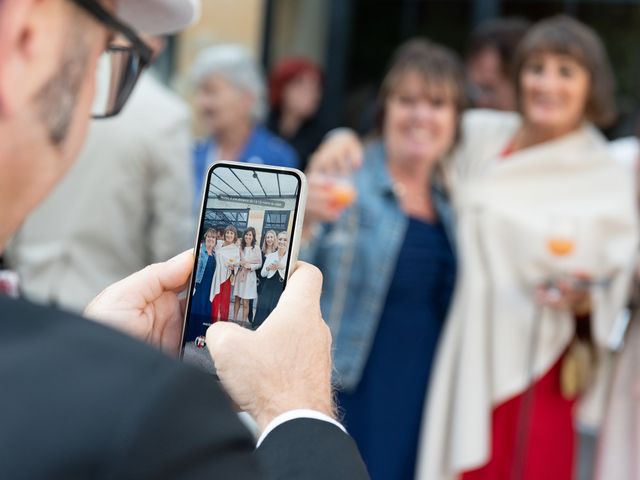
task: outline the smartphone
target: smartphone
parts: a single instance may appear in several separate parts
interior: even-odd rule
[[[259,327],[275,307],[297,260],[307,192],[307,182],[304,173],[295,169],[234,162],[218,161],[209,168],[204,189],[195,247],[195,262],[189,289],[183,329],[180,355],[183,361],[196,365],[209,373],[216,373],[206,345],[206,330],[214,322],[232,322],[253,330]]]

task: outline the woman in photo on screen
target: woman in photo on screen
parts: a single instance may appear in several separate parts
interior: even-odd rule
[[[257,299],[257,277],[256,272],[262,265],[261,251],[257,245],[256,236],[256,230],[252,227],[248,227],[243,236],[240,251],[240,263],[234,286],[234,293],[235,297],[234,306],[234,320],[237,320],[238,313],[241,303],[243,312],[242,317],[243,322],[246,323],[249,321],[250,300]]]
[[[268,230],[265,235],[265,238],[263,243],[262,250],[263,263],[266,256],[276,251],[277,249],[277,233],[273,230]]]
[[[195,284],[192,302],[191,313],[192,317],[197,316],[197,321],[188,321],[189,329],[185,337],[188,342],[197,336],[203,334],[202,325],[210,323],[212,304],[209,297],[214,274],[216,267],[215,248],[216,250],[217,233],[215,229],[209,228],[204,235],[204,240],[201,244],[195,276]]]
[[[286,274],[286,268],[288,256],[287,252],[289,239],[287,232],[283,231],[277,235],[277,250],[267,255],[261,270],[261,291],[255,317],[253,324],[253,328],[258,328],[276,306],[283,290],[283,284]]]
[[[240,256],[240,250],[236,244],[237,236],[237,229],[231,224],[224,229],[224,243],[216,249],[216,267],[210,292],[210,299],[212,302],[212,309],[211,313],[212,323],[219,321],[227,321],[229,318],[229,312],[231,296],[232,279],[236,268],[239,264]]]
[[[264,236],[264,241],[262,242],[261,257],[263,266],[267,256],[277,250],[277,235],[276,231],[272,230],[268,230]],[[257,290],[258,296],[260,296],[263,283],[261,275],[257,275]],[[250,319],[253,324],[253,316]]]

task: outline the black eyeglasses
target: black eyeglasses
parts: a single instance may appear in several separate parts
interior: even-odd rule
[[[153,53],[150,47],[136,34],[132,28],[118,20],[94,0],[72,0],[98,21],[113,31],[121,35],[129,42],[129,46],[110,45],[101,57],[98,64],[96,92],[92,113],[92,118],[107,118],[118,114],[122,109],[130,95],[142,71],[150,63]]]

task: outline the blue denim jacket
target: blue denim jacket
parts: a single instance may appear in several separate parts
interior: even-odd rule
[[[195,283],[199,284],[202,281],[208,260],[208,254],[204,242],[200,243],[200,251],[197,263]]]
[[[355,182],[358,193],[357,201],[333,224],[324,226],[302,251],[300,257],[305,260],[316,265],[322,270],[324,277],[321,307],[324,318],[332,331],[334,350],[335,383],[340,388],[349,392],[356,388],[363,372],[383,308],[389,286],[395,271],[397,259],[408,227],[409,219],[403,212],[393,191],[392,181],[387,170],[384,144],[378,141],[369,145],[365,151],[363,167],[355,174]],[[452,211],[443,189],[433,185],[432,192],[434,206],[451,242],[453,243],[453,220]]]

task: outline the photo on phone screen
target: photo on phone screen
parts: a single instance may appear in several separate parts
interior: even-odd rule
[[[181,355],[184,361],[196,365],[214,374],[213,364],[207,349],[205,336],[208,327],[215,322],[232,322],[253,330],[259,327],[275,307],[285,286],[294,258],[290,258],[292,254],[297,226],[300,222],[301,196],[304,189],[304,177],[302,173],[291,169],[284,169],[245,164],[215,163],[209,171],[199,227],[194,266],[183,334]]]

